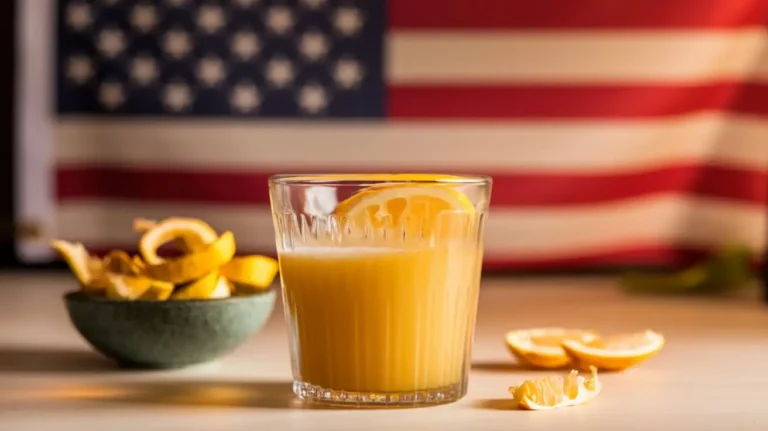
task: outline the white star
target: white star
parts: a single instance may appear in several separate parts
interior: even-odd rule
[[[294,76],[293,64],[287,58],[273,58],[267,63],[265,72],[267,81],[272,85],[278,88],[283,88],[293,80]]]
[[[351,36],[357,33],[361,28],[363,24],[363,17],[361,13],[357,8],[351,7],[340,7],[335,13],[333,20],[333,25],[337,31],[346,36]]]
[[[181,59],[187,55],[191,48],[191,43],[189,34],[182,30],[171,30],[166,33],[163,42],[163,48],[167,54],[177,59]]]
[[[358,61],[351,59],[341,59],[336,64],[333,73],[334,80],[341,88],[348,89],[352,88],[358,85],[362,80],[364,73],[362,66]]]
[[[260,51],[261,47],[260,41],[254,32],[238,31],[233,37],[231,44],[231,50],[243,61],[249,60]]]
[[[82,31],[92,23],[93,19],[91,8],[89,4],[82,2],[74,2],[67,5],[66,16],[66,23],[76,31]]]
[[[217,32],[225,23],[224,13],[221,7],[217,5],[207,4],[200,7],[198,15],[197,22],[199,27],[200,27],[210,34]]]
[[[316,84],[309,84],[302,87],[298,95],[298,103],[302,110],[310,114],[317,114],[327,107],[328,103],[328,95],[324,87]]]
[[[157,25],[158,19],[157,11],[154,5],[150,4],[137,4],[132,10],[130,19],[132,26],[142,32],[147,32],[153,29]]]
[[[286,34],[294,25],[294,18],[290,9],[284,6],[276,6],[269,9],[267,13],[266,23],[268,28],[274,33],[280,35]]]
[[[125,102],[125,98],[122,85],[117,82],[103,82],[99,88],[99,94],[98,96],[100,104],[106,108],[112,110],[119,108]]]
[[[67,62],[67,71],[66,73],[69,79],[75,83],[81,85],[88,81],[92,77],[94,72],[92,62],[88,57],[81,55],[75,55],[77,56],[70,57]]]
[[[192,93],[190,88],[187,84],[179,82],[175,82],[167,85],[163,93],[163,102],[171,111],[179,112],[188,108],[192,102]]]
[[[318,31],[310,31],[302,35],[299,42],[299,50],[303,56],[312,61],[317,61],[323,58],[327,54],[329,47],[329,43],[324,34]]]
[[[225,74],[225,70],[223,62],[218,58],[209,56],[201,59],[198,64],[197,72],[199,79],[207,85],[211,87],[218,85],[224,78]]]
[[[231,107],[241,113],[246,113],[254,111],[261,103],[261,97],[257,88],[253,84],[241,83],[234,87],[230,96]]]
[[[131,76],[134,81],[143,86],[147,85],[155,80],[158,74],[158,68],[155,60],[153,57],[145,55],[140,55],[133,59],[131,67]]]
[[[188,0],[166,0],[166,2],[170,4],[173,7],[181,7],[187,4],[188,2]]]
[[[120,30],[115,28],[108,28],[101,31],[98,36],[98,49],[106,58],[114,58],[125,49],[124,33]]]
[[[257,3],[259,1],[257,0],[234,0],[237,6],[244,8],[247,8]]]
[[[301,0],[301,4],[306,7],[310,9],[318,9],[324,5],[327,1],[328,0]]]

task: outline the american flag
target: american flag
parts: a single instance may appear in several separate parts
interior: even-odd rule
[[[27,216],[43,219],[50,236],[79,240],[98,250],[136,247],[130,220],[180,215],[204,218],[220,230],[232,229],[242,252],[272,252],[274,240],[268,203],[267,178],[272,173],[315,172],[412,171],[490,174],[495,182],[486,240],[487,266],[518,269],[569,268],[623,264],[675,264],[727,242],[741,242],[759,251],[764,248],[768,159],[768,37],[768,0],[226,0],[61,0],[56,7],[51,67],[56,70],[49,144],[52,192],[42,199],[29,186],[20,196]],[[28,26],[42,15],[25,5]],[[30,65],[29,76],[47,75]],[[31,138],[24,145],[44,145]],[[43,91],[27,83],[28,92]]]

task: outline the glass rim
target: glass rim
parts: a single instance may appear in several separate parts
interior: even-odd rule
[[[347,173],[341,174],[319,173],[317,174],[278,174],[270,176],[268,181],[270,185],[303,185],[352,186],[383,184],[443,184],[466,185],[491,185],[492,177],[485,175],[455,174],[441,173]]]

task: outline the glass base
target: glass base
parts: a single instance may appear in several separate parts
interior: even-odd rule
[[[293,381],[293,391],[299,398],[321,404],[351,407],[414,407],[435,405],[451,403],[457,401],[464,396],[466,392],[460,384],[439,388],[420,391],[391,393],[385,392],[358,392],[329,389],[299,381]]]

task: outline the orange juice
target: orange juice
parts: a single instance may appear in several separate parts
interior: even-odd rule
[[[310,247],[280,252],[280,271],[284,289],[285,307],[295,344],[294,373],[303,383],[335,390],[382,393],[425,391],[458,385],[463,389],[469,358],[469,350],[474,326],[481,252],[474,244],[399,249],[378,247]]]

